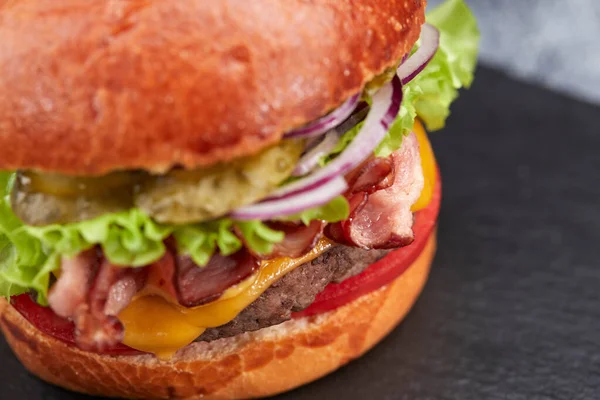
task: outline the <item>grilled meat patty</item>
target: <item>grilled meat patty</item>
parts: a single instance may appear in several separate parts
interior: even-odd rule
[[[340,282],[365,270],[368,266],[382,258],[387,254],[390,250],[364,250],[359,248],[338,245],[310,262],[300,266],[284,276],[277,282],[270,287],[256,300],[247,307],[232,321],[219,327],[207,329],[196,341],[210,341],[233,336],[249,331],[253,331],[270,326],[279,324],[290,319],[292,312],[300,311],[308,307],[314,300],[316,295],[325,289],[330,282]]]

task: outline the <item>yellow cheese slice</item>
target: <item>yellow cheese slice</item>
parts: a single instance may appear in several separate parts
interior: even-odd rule
[[[180,348],[186,346],[203,333],[206,328],[220,326],[232,320],[245,308],[260,296],[266,289],[283,276],[297,267],[314,259],[331,247],[333,243],[326,239],[321,239],[312,251],[299,258],[281,258],[262,262],[257,275],[251,278],[255,281],[245,290],[232,297],[226,292],[219,300],[199,307],[187,308],[170,302],[158,295],[145,295],[135,298],[126,309],[121,312],[118,317],[125,327],[125,337],[123,343],[135,349],[156,354],[159,358],[168,358]],[[237,291],[237,287],[232,287],[227,291]]]
[[[413,212],[426,208],[431,201],[433,195],[433,191],[436,179],[437,165],[435,158],[434,153],[424,128],[420,122],[416,119],[413,129],[419,143],[421,160],[424,178],[424,187],[419,198],[411,208]]]

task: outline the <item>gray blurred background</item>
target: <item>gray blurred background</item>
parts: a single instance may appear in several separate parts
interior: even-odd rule
[[[477,16],[482,34],[481,51],[481,59],[483,63],[500,68],[516,77],[537,83],[563,92],[579,98],[600,104],[600,0],[466,0]],[[443,0],[428,0],[429,8],[438,4]]]

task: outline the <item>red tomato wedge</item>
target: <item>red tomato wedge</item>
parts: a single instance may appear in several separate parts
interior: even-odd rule
[[[374,291],[393,281],[400,276],[414,263],[425,247],[436,225],[441,201],[441,182],[438,170],[432,197],[427,207],[415,213],[415,221],[413,228],[415,239],[412,244],[389,253],[386,257],[371,265],[359,275],[349,278],[338,284],[332,282],[320,293],[316,297],[314,302],[303,311],[292,314],[292,318],[298,318],[311,316],[333,310],[346,304],[366,294]]]
[[[436,225],[441,199],[441,183],[438,171],[432,200],[426,208],[415,213],[415,223],[413,227],[415,234],[415,241],[410,245],[391,252],[386,257],[370,266],[360,274],[346,280],[339,284],[329,284],[316,298],[314,303],[302,312],[294,313],[291,317],[296,318],[314,315],[335,309],[364,295],[380,288],[397,278],[410,267],[423,250]],[[75,346],[75,327],[72,322],[57,315],[49,308],[40,306],[27,294],[11,297],[11,304],[21,315],[40,331],[69,345]],[[132,355],[144,353],[119,343],[118,345],[105,350],[102,354],[117,355]]]

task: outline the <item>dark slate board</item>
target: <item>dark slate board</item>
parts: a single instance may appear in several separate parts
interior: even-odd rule
[[[349,399],[589,399],[600,398],[600,109],[526,84],[516,82],[493,70],[481,67],[472,90],[464,93],[453,109],[453,115],[445,132],[432,135],[444,179],[444,196],[439,229],[439,249],[430,280],[422,296],[403,324],[366,356],[324,379],[280,397],[286,399],[344,398]],[[28,375],[11,354],[5,343],[0,344],[0,398],[55,399],[83,399],[88,397],[71,394],[43,383]]]

